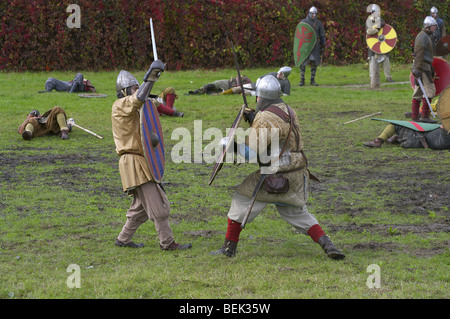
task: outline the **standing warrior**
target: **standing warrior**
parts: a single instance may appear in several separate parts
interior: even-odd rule
[[[412,98],[412,121],[435,122],[430,117],[430,110],[426,98],[427,97],[430,103],[435,96],[436,90],[433,78],[432,67],[434,51],[433,47],[432,36],[437,27],[437,22],[433,17],[428,16],[424,19],[423,28],[416,37],[414,45],[414,57],[412,69],[412,73],[415,79],[415,87]],[[418,81],[421,80],[423,84],[425,92],[423,93]],[[421,101],[423,105],[421,117],[419,119],[419,113]]]
[[[320,65],[321,61],[320,57],[325,48],[325,33],[324,28],[322,22],[317,19],[318,12],[316,7],[312,6],[309,10],[308,16],[300,22],[307,23],[312,26],[315,31],[316,35],[320,41],[316,42],[316,43],[309,57],[301,64],[300,69],[301,80],[299,86],[305,86],[305,75],[306,67],[309,61],[311,68],[311,75],[310,84],[315,86],[319,85],[315,81],[316,70],[318,65]]]
[[[225,255],[229,257],[235,256],[242,223],[250,222],[270,203],[274,203],[281,217],[303,234],[308,235],[321,246],[327,255],[333,259],[341,259],[345,257],[333,244],[329,237],[323,231],[315,217],[307,211],[306,205],[310,175],[307,166],[307,162],[302,150],[303,146],[297,115],[281,98],[281,87],[279,82],[274,76],[268,75],[259,80],[256,87],[257,104],[254,116],[245,115],[245,120],[251,123],[251,128],[247,143],[238,144],[235,142],[234,148],[249,161],[257,159],[261,169],[253,172],[238,186],[232,200],[228,215],[228,226],[223,246],[219,250],[209,253],[213,255]],[[246,215],[255,187],[269,168],[285,181],[281,188],[270,188],[268,181],[272,175],[268,175],[257,196],[249,215]],[[279,158],[272,159],[268,165],[267,160],[263,160],[271,147],[271,154],[278,152]],[[273,150],[276,143],[279,143],[280,149]]]
[[[384,54],[376,53],[369,49],[368,51],[369,67],[369,73],[370,79],[379,72],[375,72],[375,68],[379,67],[378,63],[383,63],[383,69],[385,77],[387,82],[393,82],[390,70],[390,59],[388,54]],[[372,4],[368,6],[367,10],[370,14],[366,22],[366,32],[369,36],[377,34],[380,30],[380,29],[384,27],[385,23],[384,19],[381,18],[381,11],[379,6],[375,4]],[[375,82],[379,83],[379,79]]]
[[[116,245],[137,248],[145,246],[134,243],[131,239],[138,227],[149,219],[153,221],[159,238],[161,249],[166,250],[184,249],[191,248],[191,244],[185,245],[178,244],[174,241],[172,229],[169,224],[170,205],[164,191],[159,184],[154,181],[144,157],[143,148],[141,140],[140,119],[139,111],[148,98],[149,94],[154,83],[158,80],[160,73],[164,71],[164,65],[161,61],[155,60],[145,75],[143,84],[141,86],[132,74],[126,71],[121,71],[118,76],[116,84],[117,99],[112,106],[112,129],[117,153],[120,157],[119,166],[123,190],[134,197],[132,203],[126,215],[127,220],[116,240]]]
[[[434,46],[442,37],[446,36],[446,33],[445,24],[443,20],[444,19],[439,18],[438,15],[438,10],[436,7],[432,7],[430,11],[431,17],[432,17],[436,20],[437,24],[437,27],[434,33],[433,32],[434,42]]]

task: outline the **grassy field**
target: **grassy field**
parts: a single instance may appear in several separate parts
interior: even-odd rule
[[[83,98],[65,93],[38,94],[49,76],[69,81],[75,74],[64,72],[38,73],[0,73],[0,100],[0,298],[29,299],[77,298],[108,299],[130,298],[175,299],[302,299],[306,298],[385,299],[445,299],[449,297],[449,277],[450,155],[448,151],[409,149],[387,144],[379,149],[367,149],[362,143],[375,139],[387,123],[367,119],[347,124],[342,123],[380,111],[379,118],[404,119],[404,112],[410,111],[412,90],[408,82],[410,65],[394,65],[391,72],[396,83],[385,83],[383,75],[381,89],[370,89],[367,66],[319,67],[316,79],[320,87],[298,87],[299,71],[295,68],[291,75],[292,93],[283,99],[298,113],[310,170],[323,181],[312,185],[308,207],[335,243],[347,255],[344,261],[331,261],[310,238],[298,233],[279,217],[274,206],[270,205],[242,232],[237,258],[211,257],[208,253],[222,246],[226,229],[226,218],[234,187],[257,167],[253,164],[235,166],[227,163],[210,187],[208,181],[213,165],[203,162],[173,163],[170,151],[181,141],[171,137],[176,128],[187,128],[193,137],[212,127],[225,131],[231,125],[242,102],[242,96],[193,96],[184,94],[211,81],[236,76],[234,69],[184,72],[164,72],[152,91],[157,94],[167,86],[174,86],[179,96],[175,103],[176,109],[186,114],[183,118],[161,117],[165,140],[167,162],[164,184],[171,206],[171,223],[177,242],[194,244],[190,251],[168,252],[160,250],[154,226],[150,221],[140,227],[133,240],[145,243],[144,249],[125,249],[114,246],[114,242],[124,223],[131,199],[122,192],[111,128],[111,106],[115,99],[115,82],[118,72],[82,72],[106,98]],[[99,139],[75,127],[66,142],[53,135],[25,141],[16,131],[30,110],[37,109],[42,113],[56,105],[61,106],[76,123],[104,137]],[[66,282],[72,278],[71,264],[79,268],[80,288],[72,288]],[[240,70],[255,82],[259,76],[277,69]],[[371,275],[379,276],[379,285],[370,287]],[[195,131],[194,121],[201,121],[201,132]],[[133,71],[140,81],[145,70]],[[248,98],[250,106],[254,108],[255,98]],[[211,141],[203,140],[202,148]],[[375,274],[371,267],[379,267]]]

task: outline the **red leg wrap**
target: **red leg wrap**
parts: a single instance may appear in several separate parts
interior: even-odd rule
[[[238,242],[239,240],[239,236],[242,229],[240,226],[241,224],[230,219],[228,219],[228,226],[226,235],[226,239],[234,242]]]
[[[316,242],[318,242],[318,239],[324,235],[325,235],[325,233],[319,224],[314,224],[316,225],[311,226],[309,230],[308,231],[308,235]]]

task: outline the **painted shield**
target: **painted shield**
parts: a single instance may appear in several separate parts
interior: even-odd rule
[[[165,162],[164,145],[163,134],[158,113],[155,107],[150,100],[147,100],[142,107],[140,111],[141,136],[141,140],[144,152],[144,156],[148,165],[150,171],[155,182],[160,183],[163,177],[165,166]]]
[[[393,120],[387,119],[381,119],[375,118],[371,120],[375,120],[388,122],[392,124],[401,126],[420,132],[425,132],[432,131],[436,129],[440,128],[440,124],[425,123],[410,121]]]
[[[237,129],[243,117],[244,109],[244,107],[242,107],[237,115],[229,132],[227,136],[228,138],[228,142],[226,146],[225,145],[221,153],[216,160],[216,162],[213,168],[208,185],[211,185],[215,178],[217,174],[221,169],[223,165],[224,160],[227,153],[230,148],[234,143],[234,137]]]
[[[440,95],[445,88],[450,84],[450,66],[448,62],[442,58],[438,57],[434,57],[432,65],[435,71],[435,77],[434,82],[436,89],[436,96]],[[415,89],[414,78],[413,74],[410,72],[410,83],[413,90]]]
[[[385,54],[391,51],[395,46],[397,42],[397,34],[393,27],[387,24],[385,24],[379,31],[377,34],[371,35],[366,35],[366,42],[370,50],[378,54]]]
[[[306,23],[300,22],[297,26],[295,30],[293,49],[294,59],[295,66],[299,66],[308,58],[312,51],[317,41],[317,37],[313,27]]]
[[[447,35],[440,39],[436,45],[435,52],[437,56],[444,56],[450,53],[450,35]]]
[[[450,132],[450,85],[444,89],[444,90],[441,95],[438,102],[437,107],[437,111],[444,129],[445,129]]]

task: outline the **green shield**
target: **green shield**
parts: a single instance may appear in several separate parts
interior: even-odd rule
[[[416,131],[423,132],[433,131],[434,130],[440,128],[440,124],[423,123],[411,121],[390,120],[388,119],[379,119],[375,118],[371,120],[375,120],[388,122],[392,124],[405,127]]]
[[[294,59],[295,66],[299,66],[308,58],[312,51],[317,41],[317,37],[313,27],[306,23],[300,22],[297,26],[295,30],[293,49]]]

